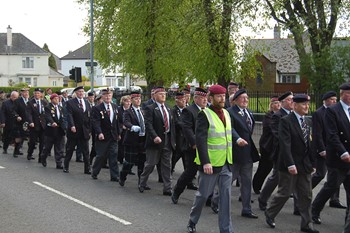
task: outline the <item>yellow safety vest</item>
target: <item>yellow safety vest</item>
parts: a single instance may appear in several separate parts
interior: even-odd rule
[[[205,114],[207,118],[209,123],[208,132],[208,142],[207,140],[208,148],[208,154],[210,162],[213,167],[220,167],[224,165],[226,161],[230,164],[233,164],[232,159],[232,140],[231,125],[231,121],[230,116],[227,110],[223,109],[226,123],[226,129],[223,123],[219,117],[214,111],[208,108],[202,110]],[[195,163],[200,165],[200,161],[198,153],[198,149],[196,153]]]

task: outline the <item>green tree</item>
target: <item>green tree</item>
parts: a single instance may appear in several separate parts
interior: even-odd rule
[[[281,25],[292,33],[299,57],[301,69],[301,75],[305,75],[316,93],[322,93],[330,89],[334,89],[340,83],[344,81],[335,76],[337,67],[334,55],[335,50],[331,48],[336,28],[339,23],[339,19],[342,19],[342,28],[348,26],[346,20],[349,16],[349,5],[350,1],[344,0],[316,0],[306,1],[296,0],[292,1],[286,0],[264,0],[267,4],[267,8],[273,18]]]
[[[57,66],[56,61],[53,55],[49,49],[48,45],[45,43],[43,47],[43,49],[49,53],[50,53],[48,64],[49,66],[50,67],[56,71],[57,71]]]

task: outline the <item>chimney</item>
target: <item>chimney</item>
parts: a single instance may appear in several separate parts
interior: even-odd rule
[[[7,28],[7,46],[11,47],[12,45],[12,27],[11,29],[10,24]]]
[[[274,39],[281,39],[281,28],[276,24],[274,27]]]

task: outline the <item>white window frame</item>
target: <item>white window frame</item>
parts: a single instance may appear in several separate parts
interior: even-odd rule
[[[280,74],[278,79],[278,83],[289,84],[299,84],[300,82],[300,76],[297,74]]]
[[[34,57],[22,57],[22,68],[27,69],[33,69],[34,67]]]

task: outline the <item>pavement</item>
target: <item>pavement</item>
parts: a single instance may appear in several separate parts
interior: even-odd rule
[[[55,168],[55,163],[52,156],[47,159],[48,164],[45,168],[35,160],[28,161],[25,154],[16,158],[12,157],[13,148],[11,147],[6,155],[0,153],[0,216],[1,222],[0,233],[69,232],[77,233],[84,232],[153,233],[163,232],[167,233],[186,232],[186,226],[194,197],[196,191],[186,190],[181,196],[177,205],[172,204],[170,197],[162,195],[162,184],[157,181],[158,177],[156,170],[151,175],[148,184],[152,189],[141,194],[137,188],[137,176],[129,175],[124,187],[115,182],[110,182],[109,169],[102,169],[96,181],[88,175],[83,174],[83,163],[76,163],[74,155],[70,167],[70,173],[66,174]],[[258,209],[257,195],[252,193],[252,199],[256,201],[252,205],[253,211],[260,217],[256,219],[248,219],[240,216],[241,210],[241,204],[238,200],[240,188],[233,186],[232,193],[232,219],[235,232],[283,233],[294,232],[299,232],[300,216],[293,216],[293,201],[288,201],[276,219],[276,229],[271,229],[265,222],[264,213]],[[314,226],[321,232],[334,233],[341,232],[344,224],[345,210],[331,208],[327,205],[321,215],[322,224]],[[218,218],[209,207],[205,207],[197,227],[197,233],[218,233]],[[183,170],[182,163],[178,162],[173,175],[173,185]],[[345,203],[345,192],[343,187],[340,188],[341,201]],[[319,190],[319,186],[314,191],[314,195]],[[26,151],[26,142],[22,150]],[[33,157],[38,157],[36,150]],[[257,162],[254,166],[254,171],[257,167]],[[136,168],[132,168],[135,173]]]

